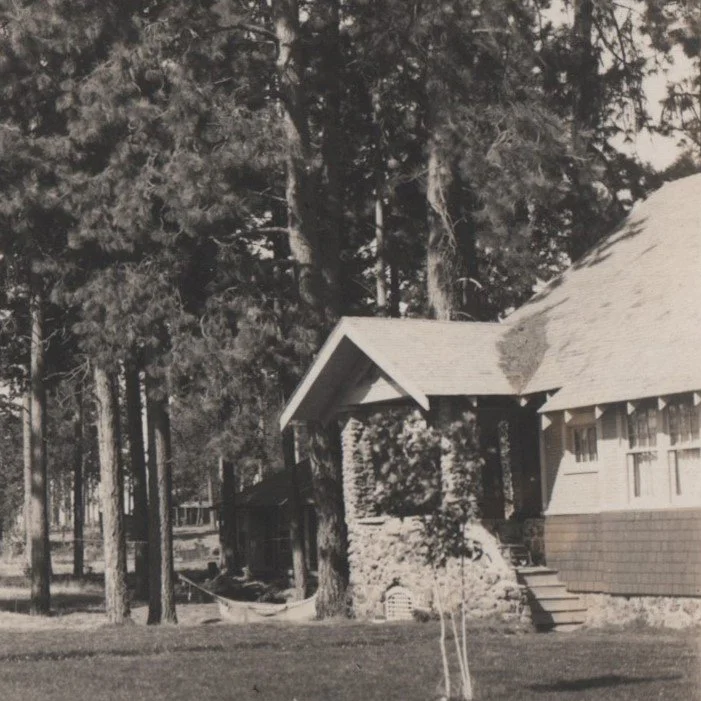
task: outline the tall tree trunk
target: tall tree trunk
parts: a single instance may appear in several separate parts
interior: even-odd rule
[[[320,313],[321,275],[321,261],[315,215],[311,200],[311,160],[308,118],[303,82],[305,69],[300,34],[298,0],[272,0],[274,30],[279,44],[277,63],[278,82],[283,112],[283,127],[285,135],[286,189],[290,251],[297,268],[297,281],[300,298],[309,309]]]
[[[84,460],[83,447],[83,392],[80,384],[76,387],[75,396],[75,411],[73,419],[73,545],[73,573],[76,578],[81,578],[84,574],[84,526],[85,516],[84,512],[83,465]]]
[[[337,314],[340,300],[337,270],[337,240],[325,239],[322,257],[315,213],[312,204],[310,179],[315,167],[310,152],[309,130],[304,80],[305,70],[303,49],[300,39],[299,0],[274,0],[272,5],[274,27],[279,47],[277,64],[279,89],[283,110],[283,121],[286,143],[286,193],[290,250],[298,270],[298,293],[309,319],[317,318],[319,327],[323,326],[325,311],[328,319]],[[319,580],[317,613],[322,617],[341,612],[345,606],[345,586],[347,579],[343,510],[343,502],[332,496],[340,493],[340,472],[328,453],[320,449],[313,478],[319,516],[319,530],[325,534],[324,547],[319,548],[319,569],[325,573]],[[333,103],[326,115],[323,153],[322,174],[331,197],[337,200],[330,203],[332,213],[340,206],[338,171],[334,172],[333,158],[338,158],[338,116]],[[332,0],[322,8],[324,29],[332,33],[338,31],[338,0]],[[327,437],[320,427],[318,444],[328,443]],[[331,86],[331,103],[335,100],[333,92],[339,86]],[[335,137],[336,150],[331,152]],[[329,486],[335,480],[336,488]]]
[[[431,315],[436,319],[449,320],[457,316],[467,320],[480,320],[483,314],[480,301],[477,259],[476,236],[473,214],[473,203],[469,191],[464,186],[454,165],[447,162],[438,138],[434,136],[429,147],[427,181],[428,227],[427,260],[427,293]]]
[[[455,290],[453,289],[454,279],[451,256],[453,237],[447,207],[444,185],[445,170],[435,138],[429,147],[427,177],[428,229],[427,256],[427,295],[431,314],[435,319],[450,320],[454,309]]]
[[[321,71],[322,77],[321,93],[323,101],[321,154],[322,158],[323,208],[323,231],[319,231],[319,240],[324,288],[325,320],[326,325],[333,325],[341,310],[340,259],[342,216],[342,201],[341,170],[343,141],[341,137],[340,124],[342,65],[340,30],[340,0],[325,0],[317,5],[317,10],[320,14],[321,25],[319,30],[322,38],[321,53],[323,58]]]
[[[32,543],[31,548],[32,565],[31,570],[31,600],[30,609],[33,614],[49,615],[50,609],[50,545],[48,519],[47,478],[47,457],[45,437],[46,394],[44,385],[45,363],[43,297],[41,290],[41,282],[36,273],[32,270],[30,307],[31,323],[30,383],[31,389],[31,455],[32,459],[31,476],[30,529]]]
[[[582,159],[591,158],[591,139],[598,120],[597,94],[599,78],[597,60],[593,47],[594,13],[594,0],[574,0],[574,18],[571,35],[572,58],[568,78],[572,93],[571,105],[572,111],[571,134],[573,151]],[[595,204],[597,196],[588,168],[580,168],[575,165],[572,170],[573,190],[575,194],[572,233],[569,248],[569,253],[572,260],[576,260],[594,243],[591,237],[592,221],[597,217]]]
[[[170,424],[167,396],[163,396],[162,387],[156,389],[151,382],[147,384],[148,401],[147,410],[152,416],[155,454],[156,492],[155,498],[158,505],[159,570],[160,588],[160,623],[176,623],[177,619],[175,606],[172,519],[172,466]],[[149,541],[157,534],[149,532]]]
[[[348,582],[347,536],[342,487],[342,468],[340,438],[337,423],[332,420],[326,427],[314,422],[308,426],[309,434],[310,459],[318,525],[317,543],[318,555],[318,584],[316,608],[318,618],[323,619],[328,617],[347,614],[346,593]]]
[[[219,528],[220,550],[220,567],[222,571],[231,575],[237,573],[240,567],[237,544],[236,499],[235,471],[233,462],[220,456],[219,460],[221,483]]]
[[[147,389],[146,393],[147,419],[148,471],[148,527],[149,599],[148,624],[157,624],[161,622],[162,615],[161,610],[161,527],[158,474],[155,439],[155,426],[153,402],[149,398],[149,386],[151,382],[147,375],[146,380]]]
[[[25,563],[27,573],[31,573],[32,563],[31,501],[32,497],[32,451],[31,438],[32,434],[31,413],[31,392],[27,391],[24,395],[23,400],[22,422],[23,426],[23,456],[24,496],[24,516],[25,538]]]
[[[296,461],[294,434],[292,428],[287,428],[282,434],[282,448],[284,463],[288,476],[288,507],[290,534],[295,591],[295,597],[301,600],[309,594],[309,576],[306,559],[306,551],[304,539],[304,524],[303,507],[301,501]]]
[[[568,78],[572,91],[572,138],[575,148],[586,148],[586,144],[582,142],[596,123],[596,100],[598,71],[596,57],[594,53],[592,40],[594,7],[593,0],[574,0],[574,18],[572,30],[572,63]]]
[[[124,623],[129,617],[130,612],[126,578],[127,570],[122,502],[123,484],[121,469],[118,423],[119,419],[119,410],[116,383],[114,378],[97,365],[94,370],[100,469],[100,483],[105,571],[105,593],[107,618],[110,623]]]
[[[125,365],[125,379],[127,423],[130,457],[131,475],[133,482],[134,504],[132,537],[135,550],[135,596],[141,600],[147,600],[149,595],[148,577],[149,573],[148,493],[143,430],[143,421],[139,369],[134,359],[129,359]]]

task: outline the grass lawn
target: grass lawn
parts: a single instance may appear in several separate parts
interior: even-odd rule
[[[69,699],[76,701],[162,699],[321,701],[425,701],[438,698],[440,675],[436,624],[368,624],[345,622],[299,626],[265,625],[236,626],[211,623],[200,617],[199,624],[154,628],[139,625],[77,629],[59,627],[18,632],[0,629],[0,697],[3,701]],[[657,699],[685,701],[701,698],[698,633],[639,630],[611,631],[580,631],[569,634],[516,634],[479,626],[471,632],[469,654],[478,699],[607,700],[634,700]],[[187,606],[179,607],[185,620]]]

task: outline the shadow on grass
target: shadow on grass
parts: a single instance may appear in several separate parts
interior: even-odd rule
[[[0,662],[7,663],[79,660],[100,657],[106,657],[127,658],[176,653],[222,652],[228,649],[220,644],[214,645],[180,646],[165,648],[156,648],[151,650],[137,649],[115,650],[75,650],[48,652],[33,652],[4,655],[0,656]]]
[[[51,598],[52,615],[62,615],[70,613],[92,613],[104,611],[104,595],[100,593],[52,593]],[[30,614],[30,600],[23,598],[0,598],[0,611],[12,613]]]
[[[664,675],[644,677],[635,677],[616,675],[602,675],[604,676],[591,677],[568,680],[559,680],[555,682],[544,684],[531,684],[528,688],[534,691],[551,692],[569,692],[584,691],[590,689],[605,688],[636,684],[642,684],[660,681],[669,681],[681,679],[681,675]]]

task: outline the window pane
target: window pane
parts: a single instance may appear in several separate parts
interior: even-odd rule
[[[694,441],[699,439],[699,420],[698,411],[689,398],[685,400],[678,400],[668,406],[668,414],[670,438],[670,443],[674,445],[687,442]]]
[[[701,484],[701,449],[676,450],[676,458],[673,463],[674,467],[673,479],[675,486],[675,492],[677,496],[699,496],[699,488]]]
[[[653,486],[653,471],[656,461],[656,453],[651,452],[633,454],[632,479],[632,488],[634,498],[647,497],[652,497],[654,493]]]
[[[631,448],[642,447],[655,447],[657,434],[657,409],[653,406],[641,407],[628,416],[628,426],[629,444]]]
[[[576,428],[573,431],[574,452],[575,454],[576,462],[581,462],[582,449],[581,442],[581,437],[579,432]]]
[[[587,430],[588,440],[588,453],[590,461],[594,461],[598,459],[597,446],[596,427],[589,427]]]
[[[572,428],[572,446],[576,462],[588,462],[597,460],[597,449],[596,428],[593,426],[580,427]]]

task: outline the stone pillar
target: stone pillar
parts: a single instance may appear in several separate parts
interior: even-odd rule
[[[348,543],[349,591],[355,610],[357,602],[358,591],[362,589],[363,583],[359,581],[359,574],[362,570],[360,559],[363,555],[363,545],[359,537],[357,521],[359,517],[357,483],[356,447],[358,438],[362,430],[362,423],[350,413],[339,417],[339,423],[341,427],[341,438],[343,485],[343,492]]]
[[[350,538],[351,525],[359,518],[359,509],[357,489],[357,473],[356,456],[357,442],[362,429],[362,423],[353,414],[347,414],[338,418],[341,426],[342,465],[343,475],[343,489],[346,519]]]
[[[453,405],[450,397],[439,397],[437,400],[437,405],[435,417],[435,426],[441,434],[441,457],[440,461],[442,497],[444,502],[449,502],[457,498],[455,491],[454,457],[448,434],[449,429],[453,419]]]
[[[504,501],[504,518],[508,520],[512,517],[518,508],[516,493],[514,462],[515,456],[513,448],[513,432],[510,420],[506,416],[498,421],[499,455],[499,459],[501,467],[502,484]]]

